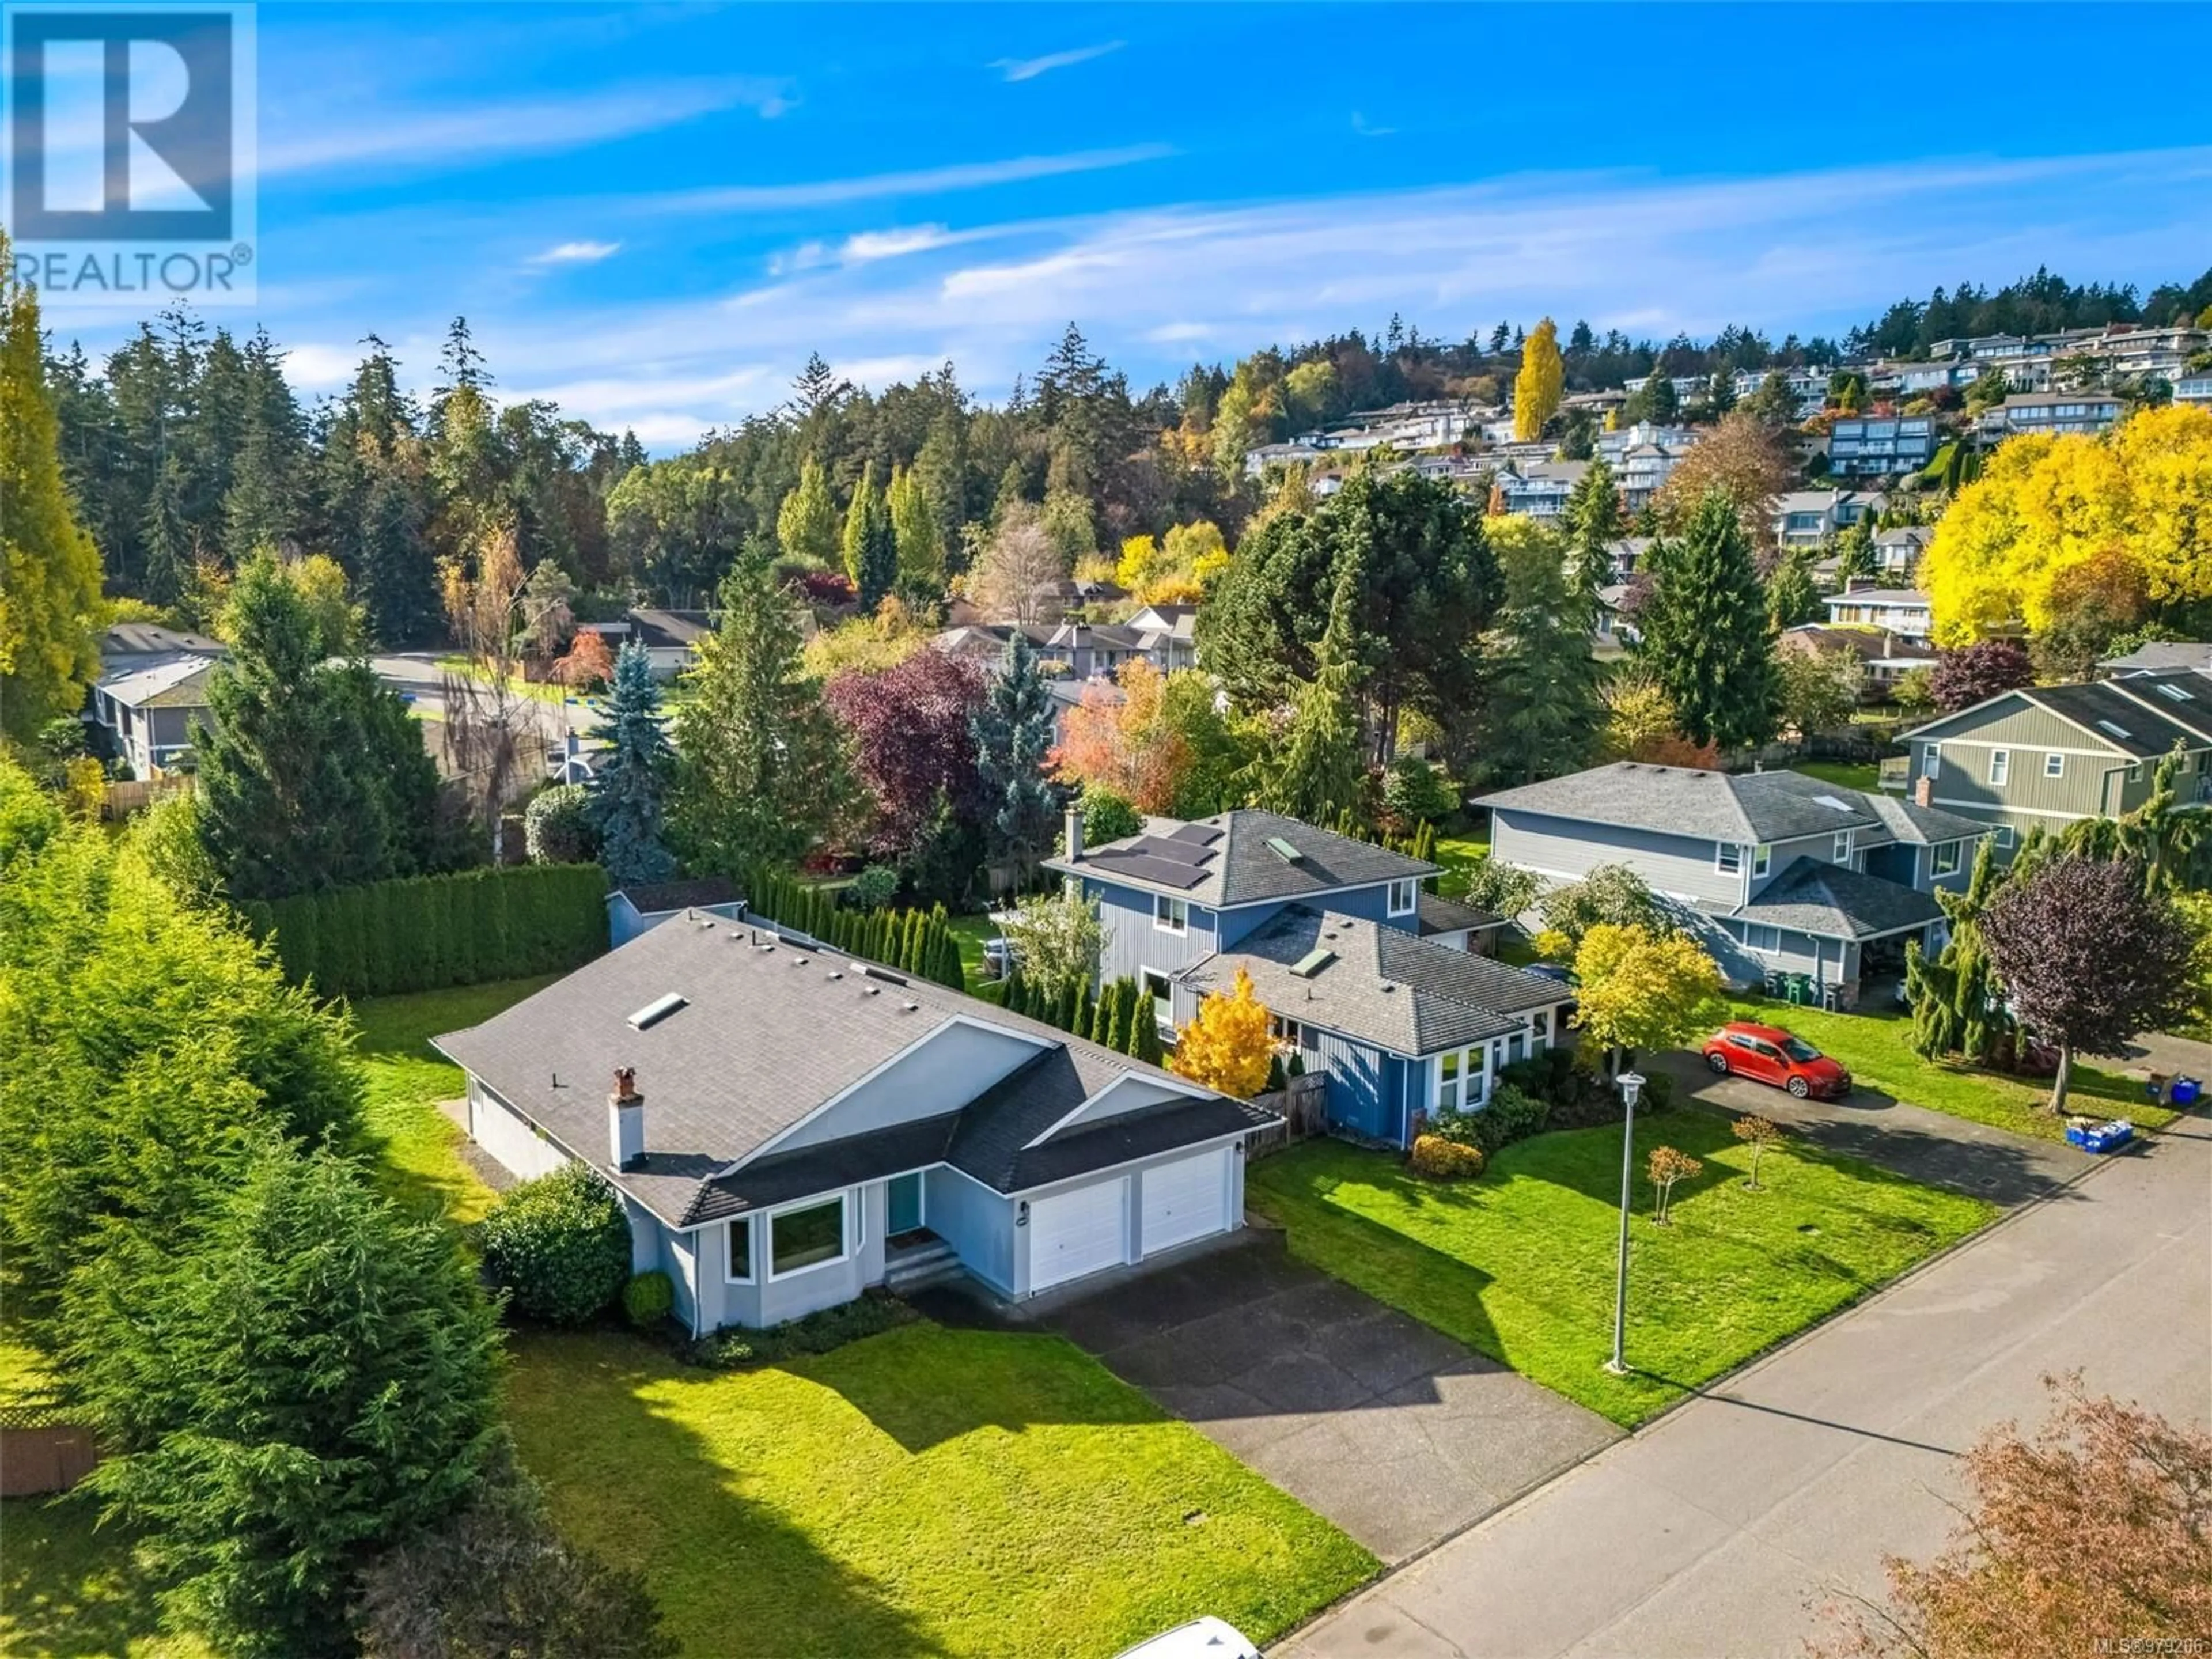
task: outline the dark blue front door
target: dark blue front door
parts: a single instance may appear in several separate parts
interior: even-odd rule
[[[891,1237],[921,1227],[923,1216],[922,1176],[919,1172],[893,1178],[886,1183],[887,1212],[886,1231]]]

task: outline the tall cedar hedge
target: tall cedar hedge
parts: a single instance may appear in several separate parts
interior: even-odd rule
[[[572,969],[607,947],[605,873],[596,863],[485,868],[246,902],[240,907],[257,935],[273,938],[286,977],[329,996],[361,997],[420,991]]]
[[[957,939],[942,902],[926,912],[919,909],[863,911],[839,905],[836,890],[800,882],[792,875],[761,868],[748,878],[748,911],[848,953],[957,990],[967,990]]]

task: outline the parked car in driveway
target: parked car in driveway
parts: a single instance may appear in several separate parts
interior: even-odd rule
[[[1741,1076],[1783,1089],[1796,1098],[1841,1098],[1850,1093],[1853,1081],[1846,1067],[1784,1029],[1748,1022],[1731,1022],[1707,1040],[1703,1051],[1707,1066],[1717,1074]]]

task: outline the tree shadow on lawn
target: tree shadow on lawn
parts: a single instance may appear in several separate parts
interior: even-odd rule
[[[669,1630],[688,1655],[770,1655],[775,1659],[842,1659],[855,1654],[939,1656],[945,1648],[861,1571],[826,1553],[814,1538],[768,1504],[742,1496],[749,1471],[731,1466],[728,1451],[645,1396],[672,1382],[711,1388],[716,1374],[687,1370],[636,1340],[612,1334],[532,1337],[519,1344],[519,1372],[536,1364],[548,1368],[536,1381],[519,1375],[510,1387],[519,1395],[547,1385],[551,1412],[532,1406],[514,1424],[526,1463],[548,1487],[556,1520],[567,1535],[617,1563],[644,1572]]]
[[[0,1531],[5,1534],[5,1548],[0,1551],[0,1632],[5,1634],[4,1651],[33,1659],[100,1659],[125,1653],[160,1630],[157,1604],[149,1577],[133,1561],[134,1537],[124,1526],[96,1526],[100,1504],[88,1494],[7,1499],[0,1504]]]

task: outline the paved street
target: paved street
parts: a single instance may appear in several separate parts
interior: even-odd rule
[[[2000,1224],[1923,1272],[1487,1520],[1281,1646],[1285,1657],[1623,1656],[1623,1659],[1790,1655],[1820,1624],[1813,1608],[1840,1586],[1878,1596],[1883,1553],[1923,1556],[1942,1544],[1953,1518],[1940,1495],[1954,1492],[1950,1457],[1996,1421],[2043,1414],[2042,1375],[2079,1367],[2091,1389],[2135,1398],[2176,1417],[2212,1421],[2212,1125],[2198,1115]]]

